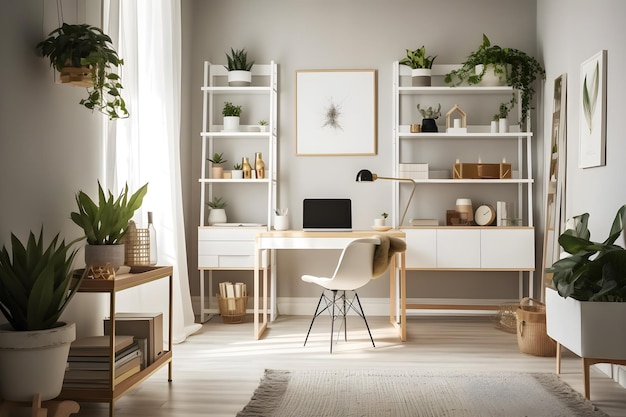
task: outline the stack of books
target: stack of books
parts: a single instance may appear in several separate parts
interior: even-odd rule
[[[247,296],[246,284],[244,283],[221,282],[219,284],[220,294],[221,298],[227,300],[227,305],[228,311],[236,311],[236,299],[242,297]]]
[[[63,386],[67,389],[75,389],[106,388],[110,385],[110,336],[96,336],[78,339],[71,344]],[[115,340],[115,373],[114,386],[138,372],[145,367],[146,359],[146,339],[134,340],[133,336],[123,335],[116,335]]]

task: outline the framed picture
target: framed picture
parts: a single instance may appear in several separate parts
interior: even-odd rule
[[[296,75],[296,155],[303,156],[352,155],[375,155],[377,151],[377,77],[376,70],[297,70]]]
[[[579,168],[587,168],[605,165],[606,143],[606,82],[607,50],[602,50],[581,64],[581,68],[579,92],[581,96],[580,104],[579,149]]]

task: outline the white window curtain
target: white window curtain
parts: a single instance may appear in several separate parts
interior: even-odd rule
[[[147,212],[153,212],[158,251],[158,265],[172,265],[174,270],[173,319],[173,343],[180,343],[201,327],[195,322],[189,287],[184,227],[180,162],[181,43],[181,0],[103,0],[103,28],[112,38],[119,56],[125,61],[121,71],[123,89],[122,94],[130,114],[130,118],[107,123],[105,130],[105,180],[110,190],[121,190],[127,182],[131,193],[147,182],[148,192],[134,219],[138,227],[147,227]],[[163,312],[165,319],[169,320],[167,308],[167,280],[163,279],[147,285],[120,292],[117,301],[117,311],[144,312]]]

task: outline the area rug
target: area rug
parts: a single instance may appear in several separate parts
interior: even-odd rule
[[[350,417],[577,417],[609,417],[552,373],[545,373],[422,371],[402,370],[347,370],[303,370],[299,371],[267,370],[252,399],[236,417],[321,417],[325,416]]]

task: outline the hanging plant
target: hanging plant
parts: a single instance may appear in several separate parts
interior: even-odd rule
[[[50,58],[50,66],[61,72],[67,67],[84,68],[78,72],[90,74],[90,81],[87,87],[88,96],[80,101],[80,104],[91,110],[97,110],[108,116],[110,120],[129,117],[125,102],[119,91],[123,88],[118,74],[112,71],[122,66],[124,61],[118,57],[117,52],[111,47],[112,39],[99,28],[85,24],[64,24],[50,33],[48,38],[37,44],[42,56]]]

